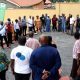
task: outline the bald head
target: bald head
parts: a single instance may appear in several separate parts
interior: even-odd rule
[[[48,37],[47,36],[43,34],[43,36],[42,34],[39,38],[39,41],[41,45],[46,44],[48,44]]]

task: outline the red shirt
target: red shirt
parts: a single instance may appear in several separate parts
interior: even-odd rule
[[[57,20],[57,18],[52,18],[52,24],[56,24]]]
[[[12,25],[11,24],[7,24],[6,28],[7,26],[7,33],[12,32]]]

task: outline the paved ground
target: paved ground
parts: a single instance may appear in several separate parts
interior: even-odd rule
[[[51,35],[55,41],[58,47],[58,49],[60,53],[62,61],[62,75],[69,75],[71,70],[72,62],[72,49],[75,41],[73,37],[74,36],[67,35],[63,33],[59,32],[61,33],[53,32],[55,33],[51,32],[49,33],[45,33],[43,34]],[[12,49],[16,46],[17,46],[17,43],[11,45],[11,49],[6,49],[4,50],[6,53],[9,59],[10,59],[10,53]],[[14,79],[11,73],[11,72],[10,68],[7,72],[7,80],[14,80]],[[36,37],[38,40],[39,36],[40,35],[35,35],[35,39]]]

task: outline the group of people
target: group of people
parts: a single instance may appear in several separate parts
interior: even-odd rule
[[[10,59],[10,65],[12,73],[13,75],[14,73],[15,79],[16,80],[29,80],[30,78],[31,73],[32,75],[32,80],[44,80],[48,79],[50,80],[54,79],[58,80],[60,77],[59,73],[59,69],[61,66],[61,59],[58,51],[57,48],[56,44],[52,44],[52,37],[50,36],[45,35],[41,35],[39,38],[39,42],[38,40],[34,38],[34,33],[32,32],[29,33],[29,37],[27,40],[25,36],[20,36],[18,40],[18,46],[13,49],[12,50],[10,55],[11,61]],[[3,68],[0,72],[0,79],[2,80],[6,80],[6,67],[5,68],[1,66],[0,67],[1,68]],[[0,52],[0,56],[2,54],[4,54]],[[2,57],[2,60],[4,60],[4,57]],[[5,75],[1,75],[3,72],[4,74]],[[9,64],[9,63],[6,65],[7,67]],[[4,62],[6,63],[5,60]],[[1,57],[0,59],[1,61]],[[5,69],[5,73],[4,71]]]
[[[13,76],[14,74],[15,80],[29,80],[32,73],[32,80],[80,80],[80,35],[77,31],[74,35],[74,36],[76,40],[76,41],[73,48],[73,63],[71,72],[70,77],[62,77],[61,74],[61,65],[62,67],[61,59],[60,55],[58,51],[57,46],[54,42],[53,44],[52,38],[53,37],[42,34],[39,38],[39,42],[38,40],[34,38],[34,34],[33,32],[29,32],[29,37],[27,40],[25,36],[20,36],[18,40],[18,46],[13,49],[12,50],[10,55],[10,59],[12,60],[8,61],[7,56],[6,58],[5,53],[1,52],[0,53],[0,79],[2,80],[6,80],[6,70],[8,70],[9,62],[10,64],[11,69]]]
[[[38,14],[35,19],[34,16],[29,16],[29,17],[27,20],[25,15],[23,18],[19,17],[19,18],[14,20],[16,21],[14,22],[10,20],[12,19],[8,18],[6,23],[0,22],[0,37],[1,47],[4,48],[3,45],[3,39],[4,39],[7,46],[8,47],[10,47],[10,44],[14,43],[12,42],[13,40],[17,41],[19,36],[24,35],[22,36],[26,36],[27,33],[25,32],[30,31],[28,32],[33,31],[36,35],[38,32],[42,32],[40,33],[44,32],[57,31],[62,32],[66,33],[65,32],[72,35],[74,34],[74,30],[75,28],[76,32],[80,32],[80,18],[78,14],[76,18],[76,20],[70,13],[69,16],[66,18],[65,14],[60,15],[62,16],[56,17],[55,13],[52,18],[51,20],[50,16],[47,15],[49,14],[42,14],[42,16],[38,16]]]
[[[41,17],[37,16],[36,15],[36,20],[34,17],[30,16],[29,15],[29,19],[26,19],[26,16],[23,17],[23,20],[20,16],[19,19],[15,19],[15,23],[10,20],[12,19],[8,18],[6,23],[0,22],[0,37],[1,47],[4,48],[3,43],[3,39],[4,39],[7,46],[8,47],[10,47],[11,44],[13,44],[13,40],[18,41],[18,46],[14,48],[11,52],[10,56],[11,60],[9,61],[6,56],[4,52],[0,52],[0,79],[2,80],[6,80],[6,72],[8,69],[9,64],[10,64],[11,70],[15,77],[15,80],[29,80],[31,73],[32,75],[32,80],[57,80],[62,79],[61,76],[60,71],[62,64],[61,65],[61,60],[60,55],[58,51],[57,46],[56,44],[52,43],[52,37],[50,36],[45,35],[41,35],[39,38],[39,42],[38,40],[34,38],[34,33],[43,32],[50,32],[51,30],[54,31],[60,31],[70,33],[72,36],[74,32],[74,26],[76,26],[76,34],[75,32],[74,36],[76,40],[76,41],[73,48],[73,63],[71,72],[70,77],[74,80],[80,80],[80,32],[80,19],[78,14],[76,19],[70,14],[68,18],[66,18],[65,14],[61,14],[63,15],[58,17],[60,18],[55,17],[57,16],[55,14],[52,19],[46,14],[45,16],[43,13]],[[27,28],[29,32],[29,37],[27,40],[26,37],[27,32],[26,34]],[[51,25],[52,23],[52,27],[51,29]]]

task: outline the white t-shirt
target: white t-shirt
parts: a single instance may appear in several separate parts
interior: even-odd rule
[[[28,19],[28,23],[27,21],[28,27],[32,27],[33,23],[33,20],[32,19]]]
[[[18,46],[12,50],[10,57],[11,55],[11,59],[14,59],[15,60],[14,65],[14,70],[16,73],[27,74],[31,72],[31,70],[29,66],[29,61],[31,54],[33,50],[32,49],[25,46],[19,46],[21,45]]]
[[[6,32],[6,26],[4,26],[0,31],[1,36],[5,36]]]
[[[74,24],[75,20],[73,16],[71,19],[70,17],[70,24]]]
[[[80,53],[80,39],[78,40],[76,40],[76,41],[73,48],[73,58],[76,59],[77,59],[78,53]]]
[[[20,29],[19,24],[18,23],[14,23],[14,29],[16,33],[16,29]]]

